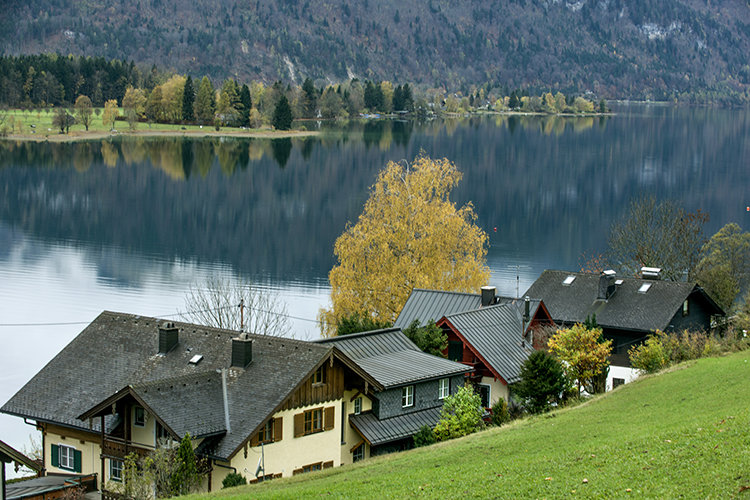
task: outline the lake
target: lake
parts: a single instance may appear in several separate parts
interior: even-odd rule
[[[464,174],[452,197],[457,203],[473,202],[478,224],[489,234],[488,264],[492,272],[491,282],[504,295],[523,293],[545,268],[579,270],[584,252],[588,255],[605,250],[609,226],[626,213],[630,202],[642,196],[679,200],[687,209],[708,211],[707,237],[729,221],[750,228],[750,111],[613,104],[616,116],[588,118],[489,116],[419,122],[383,120],[351,123],[342,128],[311,121],[304,126],[322,130],[319,138],[270,140],[225,138],[119,138],[70,144],[0,142],[0,403],[4,403],[103,309],[167,318],[184,309],[185,289],[214,275],[233,280],[248,279],[284,298],[297,339],[317,337],[316,313],[328,300],[327,274],[334,263],[333,243],[349,221],[356,221],[378,172],[388,161],[411,161],[421,150],[433,157],[448,157]],[[22,449],[33,429],[19,418],[0,416],[0,439]]]

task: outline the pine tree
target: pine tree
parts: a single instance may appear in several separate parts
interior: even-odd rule
[[[317,110],[317,91],[312,80],[310,78],[306,78],[302,86],[303,96],[303,105],[302,110],[304,118],[314,118]]]
[[[252,107],[252,100],[250,92],[248,86],[245,84],[243,84],[240,91],[239,98],[242,106],[241,111],[240,125],[244,127],[249,127],[250,121],[250,114]]]
[[[293,118],[291,107],[286,96],[282,94],[277,103],[273,113],[272,124],[275,129],[280,130],[289,130],[292,124]]]
[[[195,93],[191,76],[188,76],[185,83],[183,95],[182,110],[182,120],[186,122],[191,122],[195,120],[194,107]]]
[[[207,76],[204,76],[200,83],[195,102],[195,114],[199,123],[204,124],[209,124],[213,122],[216,105],[215,93],[213,86]]]

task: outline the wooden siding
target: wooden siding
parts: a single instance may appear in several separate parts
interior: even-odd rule
[[[324,381],[320,384],[313,384],[311,378],[308,378],[303,385],[297,389],[280,410],[284,410],[291,409],[318,404],[324,402],[342,398],[345,390],[345,368],[339,361],[335,360],[332,367],[329,360],[326,360],[324,364]]]

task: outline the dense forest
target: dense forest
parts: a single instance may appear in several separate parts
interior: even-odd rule
[[[594,93],[598,98],[632,98],[747,101],[750,82],[750,4],[743,0],[702,1],[690,0],[502,0],[491,2],[474,0],[376,1],[257,0],[244,3],[237,0],[114,0],[106,2],[76,2],[69,0],[8,0],[0,23],[0,52],[11,55],[52,52],[126,60],[149,66],[155,64],[198,78],[256,80],[269,84],[277,80],[299,85],[308,76],[319,86],[352,79],[400,81],[470,95],[474,86],[491,85],[525,89],[537,94],[549,89],[570,94]]]

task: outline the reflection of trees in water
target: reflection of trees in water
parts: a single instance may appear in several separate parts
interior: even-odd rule
[[[450,127],[438,120],[423,123],[390,121],[347,124],[345,130],[312,139],[288,139],[282,144],[260,139],[127,138],[108,141],[95,141],[79,143],[33,143],[0,142],[0,219],[42,237],[73,239],[99,244],[113,244],[139,252],[226,262],[245,272],[267,272],[288,277],[305,275],[323,279],[333,263],[332,245],[348,221],[355,221],[379,170],[390,160],[412,159],[422,148],[431,156],[453,159],[465,175],[452,196],[457,203],[473,200],[479,224],[489,232],[493,246],[517,250],[577,266],[579,253],[604,248],[610,222],[618,218],[632,197],[643,193],[682,200],[688,210],[703,209],[711,214],[710,232],[738,216],[731,207],[744,206],[744,190],[750,182],[742,140],[750,129],[750,111],[682,110],[677,118],[666,113],[644,118],[637,114],[608,119],[603,129],[596,118],[570,120],[553,117],[496,116]],[[104,158],[110,145],[123,159],[118,168],[106,168]],[[390,127],[390,150],[372,146],[381,144],[383,127]],[[293,147],[307,153],[292,156]],[[72,202],[87,199],[86,206]]]

